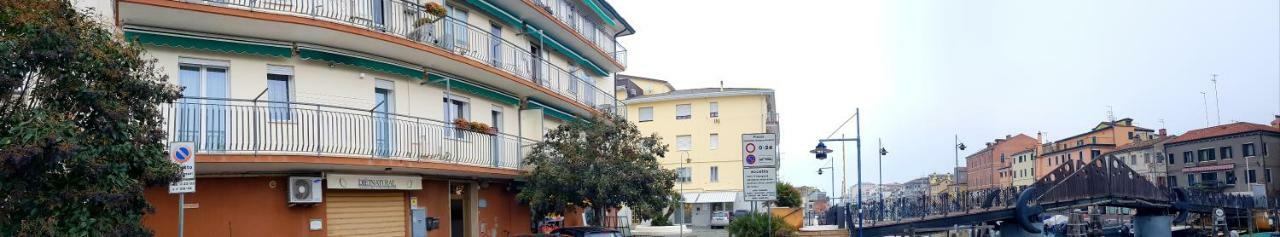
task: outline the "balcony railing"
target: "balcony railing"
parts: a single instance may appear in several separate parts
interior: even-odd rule
[[[261,101],[212,98],[184,98],[174,103],[165,105],[166,130],[170,141],[185,141],[194,142],[199,153],[256,155],[260,154],[329,156],[434,162],[506,169],[519,169],[523,158],[534,141],[502,133],[487,134],[456,128],[453,124],[430,119],[383,112],[384,107],[370,108],[354,108],[306,103]]]
[[[449,17],[439,17],[426,13],[424,6],[402,0],[207,0],[198,2],[208,5],[232,8],[246,8],[250,10],[323,19],[393,35],[445,50],[497,68],[581,103],[603,111],[625,112],[611,108],[625,108],[624,104],[607,91],[597,87],[593,81],[587,78],[584,69],[567,70],[549,62],[544,55],[531,53],[528,48],[511,42],[490,31],[489,27],[479,27],[462,20]]]
[[[625,47],[615,42],[613,36],[604,32],[593,22],[584,17],[576,10],[577,6],[572,4],[565,0],[531,0],[535,3],[551,14],[560,21],[590,41],[597,47],[608,52],[615,61],[623,65],[627,65],[627,56]]]

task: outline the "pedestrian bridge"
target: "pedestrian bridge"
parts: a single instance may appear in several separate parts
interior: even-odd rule
[[[1228,216],[1238,216],[1247,214],[1248,210],[1267,202],[1247,196],[1227,195],[1176,188],[1159,187],[1146,179],[1119,160],[1111,159],[1098,159],[1087,163],[1080,161],[1070,162],[1059,167],[1032,185],[1022,188],[993,189],[958,192],[954,197],[950,194],[890,198],[881,203],[875,201],[863,203],[864,236],[904,235],[944,229],[959,225],[974,225],[1001,221],[1000,230],[1003,236],[1021,236],[1043,232],[1040,214],[1051,211],[1060,211],[1091,206],[1123,207],[1136,209],[1135,226],[1138,236],[1168,235],[1171,223],[1184,223],[1190,213],[1209,213],[1215,208],[1222,208]],[[858,220],[855,215],[850,221]]]

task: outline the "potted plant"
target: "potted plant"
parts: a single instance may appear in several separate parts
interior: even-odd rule
[[[426,12],[431,15],[435,16],[438,20],[438,18],[443,18],[447,14],[447,10],[442,6],[438,3],[434,2],[429,2],[431,3],[427,3],[424,7]]]

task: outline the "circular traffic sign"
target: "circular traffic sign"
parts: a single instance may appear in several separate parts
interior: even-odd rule
[[[187,161],[190,157],[190,150],[186,147],[179,147],[175,153],[174,151],[174,155],[173,159],[179,163],[183,163]]]
[[[753,155],[748,155],[747,154],[746,159],[747,164],[755,164],[756,160],[756,157]]]
[[[755,147],[754,143],[747,143],[747,145],[745,147],[746,152],[749,153],[754,153],[755,149],[756,151],[756,145]]]

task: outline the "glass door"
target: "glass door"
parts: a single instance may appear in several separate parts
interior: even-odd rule
[[[495,132],[495,135],[491,136],[492,167],[500,167],[501,162],[503,154],[501,135],[501,129],[503,121],[502,117],[502,113],[500,108],[495,108],[491,110],[492,124],[492,128]]]
[[[220,67],[180,64],[179,83],[183,88],[181,93],[183,98],[179,101],[176,115],[177,127],[175,137],[176,141],[188,141],[197,143],[197,150],[204,151],[221,151],[226,150],[226,108],[225,101],[221,100],[227,98],[227,68]],[[213,99],[201,99],[201,97]]]
[[[501,26],[495,23],[491,23],[489,44],[490,57],[492,65],[499,68],[502,68],[502,52],[501,48],[502,42],[502,30]]]
[[[391,91],[383,88],[375,88],[375,101],[376,105],[374,109],[374,142],[375,148],[374,155],[384,157],[390,156],[390,120],[389,116],[391,105]]]

